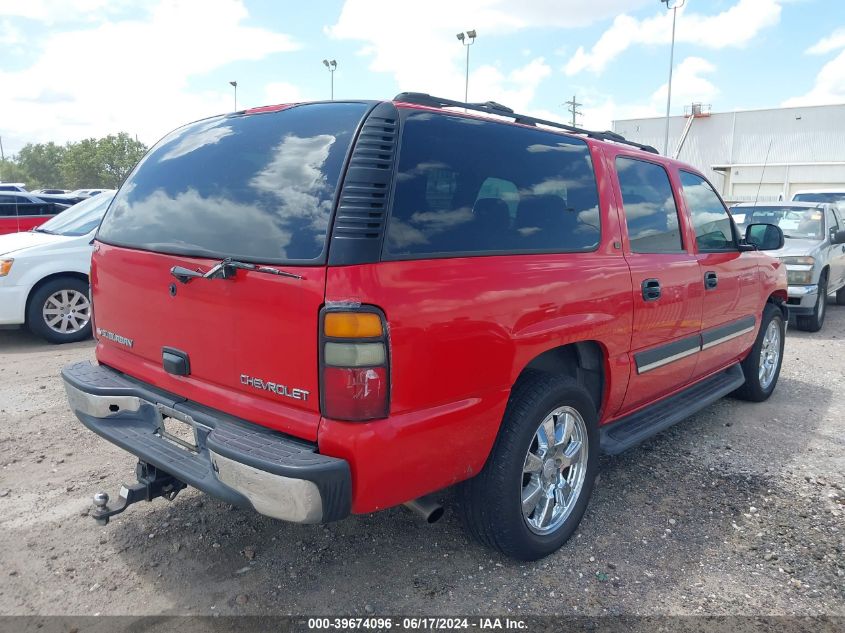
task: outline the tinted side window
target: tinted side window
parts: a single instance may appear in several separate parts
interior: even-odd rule
[[[386,258],[402,258],[424,255],[449,255],[490,252],[572,252],[593,250],[598,244],[600,234],[597,187],[588,146],[581,140],[544,131],[527,129],[501,123],[421,112],[409,112],[405,118],[395,191],[385,247]]]
[[[616,166],[632,253],[675,253],[683,251],[683,246],[676,204],[668,175],[662,166],[644,161],[622,157],[617,157]]]
[[[685,199],[692,216],[698,250],[704,252],[714,251],[737,250],[733,229],[733,224],[721,200],[706,180],[696,175],[685,171],[680,171],[680,177]]]

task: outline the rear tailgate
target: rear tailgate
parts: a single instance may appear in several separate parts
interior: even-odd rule
[[[141,251],[99,244],[92,259],[92,282],[98,334],[97,358],[102,363],[188,399],[309,440],[315,440],[319,414],[317,371],[317,321],[325,284],[325,267],[297,268],[302,280],[240,270],[230,279],[195,279],[184,285],[169,273],[174,265],[207,271],[217,262]],[[190,362],[190,375],[178,376],[165,372],[162,353],[166,347],[186,353]]]
[[[188,399],[241,418],[315,441],[320,416],[318,386],[318,318],[325,290],[327,233],[335,196],[349,149],[369,104],[368,103],[310,104],[216,117],[181,128],[161,141],[142,161],[118,193],[99,230],[92,265],[92,286],[98,342],[97,357],[102,363]],[[234,269],[228,276],[201,277],[224,259],[261,266],[263,270]],[[184,355],[190,364],[187,376],[166,368],[163,354]],[[172,274],[174,266],[199,273],[195,278]]]

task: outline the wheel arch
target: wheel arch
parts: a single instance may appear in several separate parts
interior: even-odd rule
[[[772,304],[779,308],[785,321],[789,320],[788,303],[788,297],[786,289],[778,289],[771,293],[766,300],[766,304]]]
[[[76,271],[60,271],[45,276],[38,280],[29,290],[25,304],[25,321],[28,325],[29,319],[29,311],[33,296],[37,291],[47,283],[56,279],[63,278],[74,278],[89,284],[89,275]]]
[[[530,360],[518,374],[515,383],[531,371],[567,375],[573,378],[588,391],[599,415],[605,402],[608,376],[607,365],[608,352],[600,342],[593,340],[586,340],[566,344],[547,349]]]

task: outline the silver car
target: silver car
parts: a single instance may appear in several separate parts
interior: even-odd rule
[[[845,305],[845,226],[842,209],[830,204],[793,202],[739,203],[731,207],[731,212],[739,227],[752,223],[770,223],[780,227],[786,239],[784,248],[773,254],[785,263],[788,273],[788,302],[790,314],[795,316],[795,323],[798,329],[814,332],[822,328],[826,312],[827,295],[835,292],[837,305]]]

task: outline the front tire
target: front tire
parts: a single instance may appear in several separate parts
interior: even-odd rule
[[[462,517],[470,533],[482,543],[516,559],[529,561],[545,557],[560,548],[569,538],[580,523],[591,495],[598,466],[599,444],[596,408],[588,392],[571,377],[532,372],[520,378],[511,395],[498,437],[485,466],[478,476],[460,485],[458,496]]]
[[[745,377],[745,383],[733,393],[738,397],[745,400],[760,402],[769,398],[776,387],[782,363],[785,337],[785,325],[782,312],[777,306],[767,302],[763,312],[760,329],[757,338],[748,355],[740,364]]]
[[[827,292],[828,284],[826,275],[820,279],[818,286],[818,294],[817,301],[812,314],[805,316],[797,316],[796,321],[796,326],[801,330],[811,332],[818,332],[823,326],[826,314]]]
[[[91,317],[91,307],[88,284],[80,279],[72,277],[59,277],[51,280],[36,289],[31,296],[27,309],[27,325],[32,332],[52,343],[60,344],[81,341],[91,337],[92,332]]]

